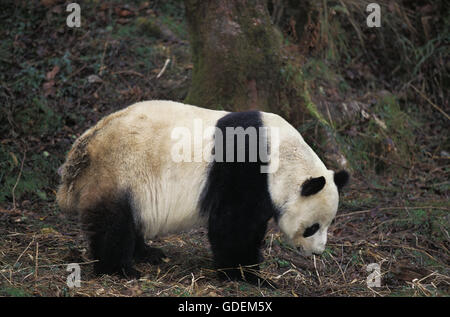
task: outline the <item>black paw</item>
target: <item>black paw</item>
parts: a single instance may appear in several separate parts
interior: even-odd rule
[[[139,279],[141,276],[141,272],[132,267],[122,267],[120,271],[116,273],[118,273],[121,276],[129,280],[134,279]]]
[[[97,262],[94,266],[94,271],[96,275],[117,275],[123,277],[127,279],[139,279],[141,275],[142,274],[131,265],[121,266],[110,266]]]
[[[253,270],[253,272],[249,271],[244,268],[240,269],[218,269],[218,275],[220,279],[224,280],[243,281],[258,287],[266,288],[274,290],[278,288],[274,282],[264,279],[258,274],[259,270]]]
[[[137,263],[148,263],[154,265],[162,263],[164,258],[166,258],[165,253],[164,255],[163,251],[158,248],[151,247],[149,246],[145,246],[145,248],[138,253],[136,254],[135,259]]]

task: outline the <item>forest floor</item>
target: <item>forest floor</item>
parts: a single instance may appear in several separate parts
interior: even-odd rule
[[[186,30],[178,5],[161,4],[155,7],[145,1],[136,7],[90,2],[83,10],[82,29],[70,29],[65,25],[66,9],[55,0],[47,7],[35,0],[7,6],[0,14],[0,21],[9,28],[1,28],[0,61],[1,102],[2,106],[0,152],[1,169],[0,212],[0,296],[446,296],[450,295],[450,261],[448,159],[440,157],[418,162],[398,180],[378,174],[353,170],[351,181],[341,196],[339,213],[329,230],[329,241],[323,255],[306,258],[299,256],[284,240],[276,225],[271,222],[264,243],[261,277],[277,285],[276,289],[261,288],[242,282],[224,282],[216,278],[206,229],[202,228],[179,234],[160,238],[150,242],[152,246],[160,247],[168,257],[162,265],[137,264],[144,277],[138,280],[128,280],[115,276],[95,276],[76,217],[61,213],[54,201],[58,180],[57,170],[75,138],[105,115],[138,101],[153,99],[183,100],[188,90],[192,66]],[[81,268],[81,287],[68,288],[68,263],[79,263]],[[429,123],[435,133],[422,142],[438,142],[440,134],[434,123]],[[375,276],[379,267],[379,285],[367,285],[369,275]]]

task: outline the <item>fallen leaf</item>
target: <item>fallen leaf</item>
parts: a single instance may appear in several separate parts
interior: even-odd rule
[[[99,76],[95,75],[89,75],[87,79],[89,83],[101,83],[102,81],[102,80]]]
[[[124,17],[129,17],[134,15],[135,14],[131,11],[126,9],[121,9],[123,10],[120,10],[119,16]]]
[[[121,17],[129,17],[134,15],[134,12],[126,8],[118,7],[117,6],[114,10],[117,15]]]
[[[55,65],[51,71],[46,74],[46,80],[48,81],[54,79],[57,73],[59,72],[60,68],[58,65]]]
[[[49,80],[51,81],[46,82],[43,84],[44,96],[46,97],[50,95],[53,95],[55,91],[54,88],[55,83],[54,80]]]
[[[18,160],[14,153],[10,152],[9,153],[13,160],[15,166],[18,166]]]

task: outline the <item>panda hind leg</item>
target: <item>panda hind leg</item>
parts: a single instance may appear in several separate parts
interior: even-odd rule
[[[81,213],[81,221],[85,232],[89,241],[89,248],[93,259],[98,261],[94,263],[94,271],[97,275],[106,274],[116,274],[129,279],[140,277],[140,272],[134,268],[134,252],[136,244],[136,230],[130,205],[129,194],[124,194],[108,200],[104,200],[92,207],[88,208]]]

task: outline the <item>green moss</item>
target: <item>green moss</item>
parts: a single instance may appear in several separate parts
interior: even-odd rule
[[[402,109],[395,96],[391,95],[386,95],[380,99],[370,110],[370,116],[368,120],[362,124],[354,127],[359,130],[356,138],[354,135],[337,135],[337,138],[347,158],[354,169],[362,171],[374,170],[379,174],[388,170],[392,173],[401,173],[401,168],[409,168],[410,163],[414,156],[420,154],[420,150],[415,139],[416,133],[416,129],[420,128],[420,121],[413,116],[407,113]]]
[[[281,60],[279,54],[281,40],[278,33],[274,31],[273,26],[267,21],[268,17],[253,7],[245,6],[245,14],[238,12],[232,15],[236,19],[228,32],[217,32],[212,40],[211,36],[215,29],[220,27],[219,23],[214,15],[198,17],[199,7],[203,6],[195,1],[190,4],[198,10],[188,10],[188,16],[190,39],[192,48],[194,68],[191,88],[185,102],[218,109],[237,110],[248,109],[252,100],[255,88],[258,96],[258,109],[277,111],[279,103],[276,92],[280,90],[282,78],[277,71],[281,66]],[[233,6],[239,10],[239,4]]]
[[[50,191],[52,180],[47,175],[55,175],[55,172],[61,163],[58,157],[45,151],[41,153],[27,153],[25,157],[25,161],[21,169],[22,160],[24,156],[14,146],[0,145],[0,202],[11,201],[13,196],[13,188],[15,198],[18,199],[25,195],[30,195],[40,200],[47,201],[49,197],[45,191]]]
[[[331,127],[330,123],[326,120],[318,110],[316,105],[312,102],[307,88],[306,81],[305,84],[303,93],[303,97],[305,104],[305,106],[309,113],[315,118],[323,125],[329,127]]]

